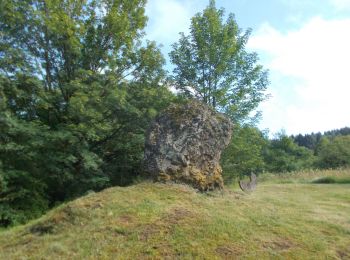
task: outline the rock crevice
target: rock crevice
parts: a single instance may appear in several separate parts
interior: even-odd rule
[[[223,187],[222,172],[219,162],[222,150],[229,144],[231,137],[233,125],[228,118],[221,114],[216,112],[208,106],[197,101],[191,101],[183,105],[172,105],[158,116],[154,120],[146,136],[144,162],[146,172],[152,174],[155,180],[165,182],[169,181],[186,183],[200,190],[210,190]]]

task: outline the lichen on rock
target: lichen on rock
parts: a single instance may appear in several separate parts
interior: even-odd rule
[[[215,111],[210,107],[200,102],[192,100],[184,104],[180,104],[172,105],[162,113],[156,117],[146,135],[144,161],[145,171],[151,174],[156,181],[169,182],[167,181],[186,183],[200,190],[210,190],[223,187],[222,170],[219,163],[222,150],[229,144],[231,137],[233,126],[229,119],[222,114]]]

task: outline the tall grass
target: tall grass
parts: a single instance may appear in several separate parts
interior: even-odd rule
[[[350,168],[343,168],[345,169],[340,169],[318,170],[319,169],[313,170],[306,170],[294,172],[284,173],[266,173],[259,175],[259,182],[274,183],[318,183],[316,180],[320,180],[320,184],[321,183],[326,183],[328,177],[329,182],[338,183],[349,183],[350,179]],[[322,182],[322,179],[326,181]]]
[[[104,190],[67,203],[49,212],[44,216],[23,226],[19,226],[0,233],[0,260],[17,259],[172,259],[350,259],[349,189],[350,185],[331,185],[299,184],[291,185],[264,183],[250,194],[228,189],[222,193],[200,193],[187,186],[173,184],[169,185],[146,182],[123,188],[117,187]],[[296,176],[313,178],[327,174],[320,172],[314,173],[295,173]],[[328,175],[349,174],[331,171]]]
[[[346,177],[340,178],[338,177],[328,176],[326,177],[319,178],[317,179],[312,181],[312,183],[321,184],[350,184],[350,177]]]

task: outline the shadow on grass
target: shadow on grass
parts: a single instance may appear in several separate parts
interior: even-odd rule
[[[325,177],[319,178],[315,180],[314,180],[310,183],[321,184],[350,184],[350,177],[346,178],[340,178],[334,177],[328,176],[330,177]]]

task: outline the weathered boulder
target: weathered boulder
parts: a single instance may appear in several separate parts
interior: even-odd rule
[[[223,187],[222,170],[219,163],[222,150],[229,144],[231,137],[233,126],[229,119],[222,114],[218,113],[208,106],[197,101],[191,101],[183,105],[172,105],[157,117],[153,122],[146,136],[144,160],[145,171],[152,174],[155,180],[165,182],[169,181],[187,183],[200,190],[210,190]]]

